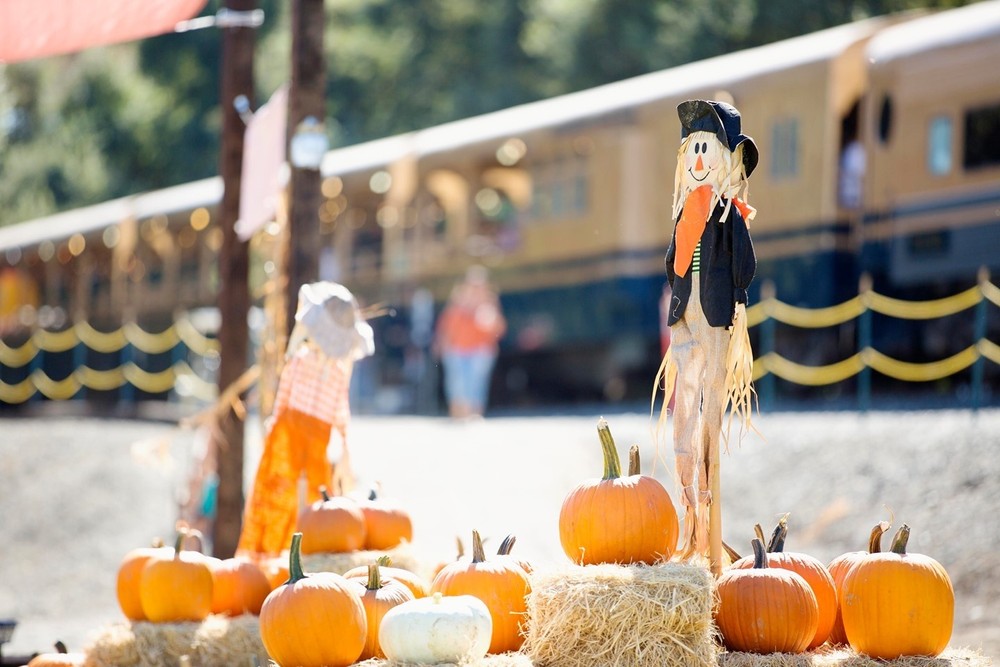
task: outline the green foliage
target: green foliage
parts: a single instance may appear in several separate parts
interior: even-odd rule
[[[958,0],[833,0],[813,4],[789,0],[379,0],[326,0],[327,121],[335,145],[346,145],[429,126],[630,77],[876,15],[920,7],[946,8],[969,3]],[[84,53],[0,67],[0,226],[116,197],[191,181],[217,173],[220,125],[220,30],[210,29],[157,37],[130,44],[92,49]],[[256,107],[288,79],[290,45],[288,0],[261,0],[267,18],[256,34],[255,78],[259,93]],[[214,13],[224,2],[212,0],[203,13]]]

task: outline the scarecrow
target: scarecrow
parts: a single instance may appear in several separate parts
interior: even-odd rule
[[[719,486],[719,444],[726,407],[730,408],[730,427],[734,416],[750,429],[752,358],[746,322],[747,291],[757,266],[748,226],[756,211],[746,203],[748,179],[759,159],[754,139],[742,133],[739,110],[721,101],[688,100],[678,105],[682,141],[678,154],[673,206],[674,232],[664,261],[671,292],[667,315],[672,340],[657,374],[656,384],[665,391],[660,423],[666,420],[670,395],[675,395],[672,417],[676,469],[685,516],[680,553],[686,558],[696,555],[708,555],[714,573],[721,571],[721,516]]]
[[[237,551],[242,555],[259,558],[277,555],[290,543],[299,512],[299,480],[304,476],[307,482],[306,501],[310,503],[320,498],[320,488],[343,489],[350,481],[347,427],[350,417],[348,390],[354,362],[374,353],[373,331],[361,313],[356,300],[348,289],[337,283],[319,282],[301,286],[293,330],[288,343],[285,363],[280,374],[276,398],[252,492],[247,502]],[[339,461],[332,467],[328,450],[337,439],[341,447]]]

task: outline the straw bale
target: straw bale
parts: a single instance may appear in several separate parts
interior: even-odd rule
[[[267,664],[268,656],[260,638],[258,617],[249,615],[232,618],[214,615],[202,622],[173,623],[125,622],[110,625],[98,631],[85,648],[86,667],[176,667],[184,655],[189,656],[192,665],[199,667],[226,667],[249,664],[251,657],[256,656],[259,664]]]
[[[723,652],[719,657],[719,667],[990,667],[993,663],[992,659],[985,656],[979,651],[965,648],[949,648],[936,658],[922,657],[904,657],[893,660],[880,660],[861,655],[848,648],[823,646],[813,651],[799,654],[775,653],[762,655],[744,652]]]
[[[523,651],[536,663],[554,667],[593,667],[597,665],[623,667],[716,667],[719,649],[711,612],[715,596],[714,580],[707,569],[700,565],[667,563],[656,565],[569,565],[549,571],[535,571],[532,580],[532,591],[528,599],[528,623]]]
[[[534,664],[528,656],[519,652],[509,652],[496,655],[491,655],[459,663],[444,663],[436,667],[534,667]],[[412,663],[375,659],[372,659],[357,663],[352,667],[431,667],[420,663]]]

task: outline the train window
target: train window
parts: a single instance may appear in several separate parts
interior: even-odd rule
[[[881,143],[887,144],[891,136],[893,116],[893,104],[890,97],[887,95],[883,97],[879,115],[878,136]]]
[[[1000,104],[989,106],[967,111],[965,115],[964,152],[963,164],[966,169],[1000,165]]]
[[[938,116],[931,120],[928,133],[928,150],[927,154],[928,168],[931,174],[938,175],[944,175],[950,173],[952,166],[952,119],[947,116]]]
[[[777,180],[795,177],[798,173],[798,119],[783,119],[777,121],[772,125],[771,170],[772,177]]]

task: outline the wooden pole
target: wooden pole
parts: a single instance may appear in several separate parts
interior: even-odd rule
[[[299,124],[310,115],[322,123],[325,117],[325,64],[323,50],[323,34],[325,26],[324,0],[292,0],[292,31],[291,75],[288,108],[288,136],[290,140]],[[293,325],[299,289],[302,285],[318,280],[318,262],[320,243],[318,210],[321,202],[321,183],[319,170],[299,168],[290,164],[289,203],[289,242],[287,261],[286,321],[289,333]]]
[[[218,258],[220,285],[217,302],[221,320],[218,335],[220,346],[220,365],[217,380],[220,394],[242,376],[247,367],[249,340],[247,317],[250,305],[248,278],[249,266],[249,245],[237,237],[235,227],[239,212],[245,126],[232,102],[240,94],[253,101],[253,73],[254,29],[249,27],[222,28],[222,45],[220,106],[222,114],[220,173],[225,187],[219,210],[218,223],[224,235]],[[213,445],[216,449],[219,481],[216,519],[212,529],[213,556],[230,558],[235,552],[240,535],[243,506],[244,422],[229,408],[212,434]],[[251,11],[256,8],[256,0],[226,0],[227,9],[238,11]]]
[[[717,577],[722,574],[722,535],[721,494],[721,472],[719,442],[717,438],[710,448],[709,454],[710,487],[712,498],[709,509],[709,545],[710,567],[712,574]]]

